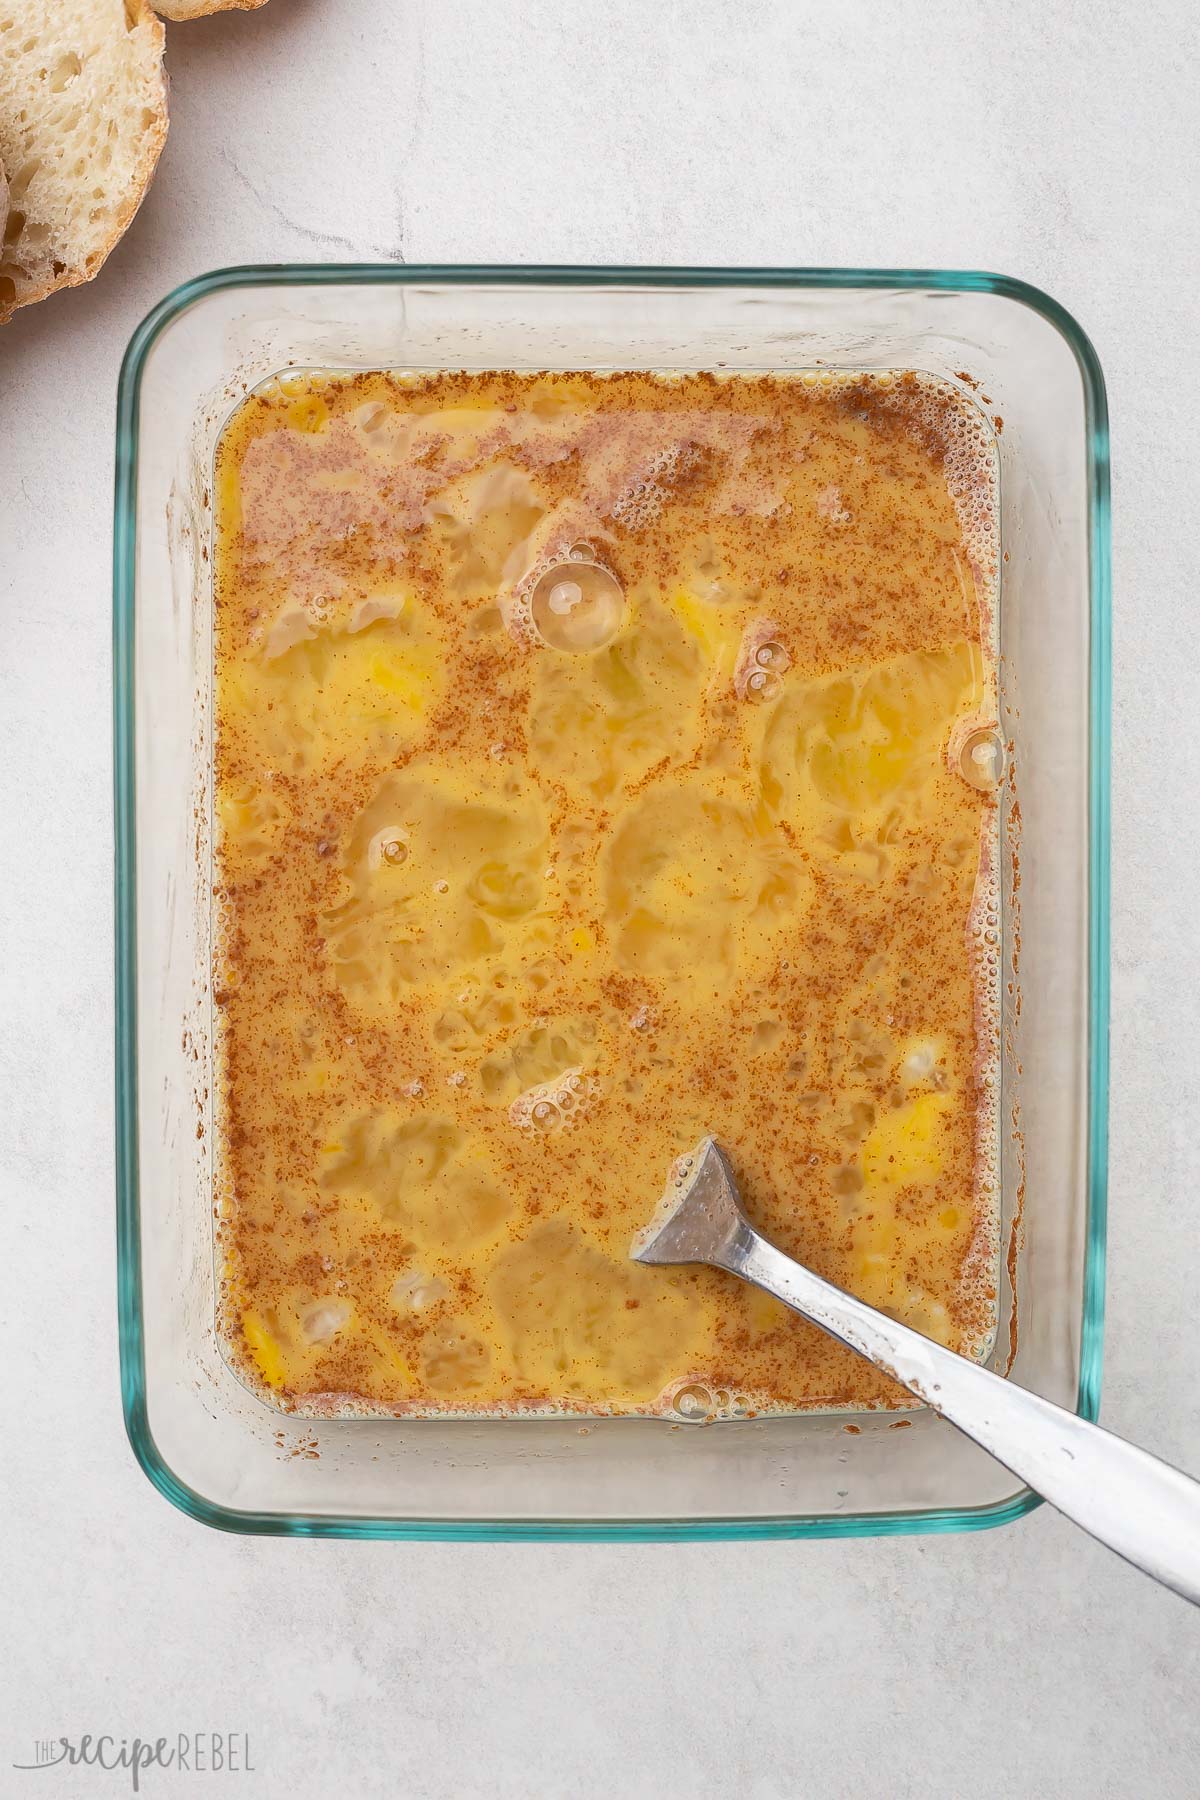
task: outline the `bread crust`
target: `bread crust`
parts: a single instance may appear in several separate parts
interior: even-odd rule
[[[165,19],[175,22],[181,22],[230,10],[255,10],[265,4],[265,0],[153,0],[157,12]]]

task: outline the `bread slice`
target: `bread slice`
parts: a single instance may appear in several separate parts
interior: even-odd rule
[[[164,28],[145,0],[0,0],[0,157],[9,181],[9,216],[0,258],[0,323],[15,310],[59,288],[84,282],[95,274],[132,219],[150,181],[167,131],[166,84],[162,66]]]
[[[212,14],[223,10],[253,10],[265,4],[265,0],[152,0],[156,10],[165,19],[178,22]]]

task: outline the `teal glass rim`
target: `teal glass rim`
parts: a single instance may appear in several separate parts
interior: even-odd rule
[[[1109,1087],[1111,627],[1111,555],[1109,427],[1104,377],[1093,345],[1071,314],[1049,295],[1018,279],[980,271],[899,269],[343,264],[245,265],[216,270],[182,283],[160,301],[135,329],[122,360],[117,395],[113,569],[115,892],[115,1097],[118,1318],[123,1415],[133,1454],[154,1486],[185,1514],[213,1527],[242,1534],[437,1541],[711,1541],[905,1535],[986,1529],[1014,1521],[1042,1503],[1027,1487],[1002,1502],[979,1507],[831,1516],[805,1515],[704,1518],[486,1520],[303,1515],[231,1509],[210,1501],[181,1480],[162,1457],[149,1426],[144,1353],[138,1152],[136,837],[134,735],[135,566],[139,396],[146,358],[161,333],[191,305],[220,290],[299,285],[463,285],[910,290],[992,294],[1039,312],[1067,343],[1079,369],[1085,401],[1089,556],[1087,1215],[1077,1412],[1089,1420],[1098,1417],[1104,1313]]]

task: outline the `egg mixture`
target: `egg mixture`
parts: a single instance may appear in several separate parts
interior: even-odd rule
[[[279,379],[244,400],[221,436],[215,482],[217,1233],[220,1327],[227,1356],[252,1388],[292,1412],[668,1413],[697,1408],[733,1413],[891,1405],[899,1393],[881,1374],[762,1294],[712,1270],[640,1268],[627,1258],[681,1154],[710,1132],[731,1155],[749,1213],[768,1237],[830,1279],[957,1350],[980,1354],[995,1326],[997,1001],[994,591],[997,572],[995,443],[973,400],[953,386],[908,373],[791,376],[376,373]]]

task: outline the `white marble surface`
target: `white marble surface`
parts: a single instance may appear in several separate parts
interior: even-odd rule
[[[178,280],[218,263],[296,258],[945,265],[1001,269],[1053,291],[1091,331],[1110,381],[1116,462],[1114,1098],[1106,1421],[1200,1471],[1197,853],[1193,820],[1200,777],[1195,441],[1200,27],[1192,0],[1005,0],[272,0],[264,11],[177,27],[170,37],[173,129],[151,197],[97,283],[20,316],[0,336],[0,840],[5,850],[0,1006],[0,1176],[6,1213],[3,1507],[4,1678],[0,1682],[0,1794],[97,1795],[127,1791],[120,1775],[14,1773],[41,1733],[249,1730],[256,1773],[223,1784],[254,1796],[748,1796],[958,1797],[1191,1796],[1200,1792],[1200,1619],[1042,1510],[1014,1529],[961,1538],[712,1547],[434,1547],[236,1540],[188,1523],[152,1491],[126,1449],[117,1393],[112,1216],[109,563],[113,400],[119,356],[138,317]],[[149,1774],[144,1793],[199,1796],[222,1777]]]

